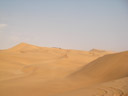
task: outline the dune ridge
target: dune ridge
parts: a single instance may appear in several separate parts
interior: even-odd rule
[[[108,54],[112,52],[105,53],[108,51],[106,51],[103,53],[99,54],[95,53],[92,55],[92,53],[90,54],[91,53],[87,51],[73,50],[66,49],[54,48],[40,47],[33,45],[32,45],[25,43],[21,43],[13,47],[6,50],[1,50],[0,54],[1,70],[5,70],[1,72],[3,72],[8,73],[7,77],[5,78],[9,78],[9,73],[12,78],[13,76],[15,76],[15,72],[17,75],[19,71],[19,73],[25,73],[20,75],[29,74],[26,72],[30,72],[31,74],[30,70],[31,68],[31,72],[32,71],[36,69],[38,70],[34,71],[36,72],[40,71],[38,69],[40,69],[41,72],[39,73],[44,73],[41,70],[42,67],[42,70],[48,70],[49,75],[45,76],[48,77],[58,77],[56,76],[55,76],[60,69],[60,74],[61,72],[62,71],[65,76],[73,72],[89,62],[93,60],[106,54]],[[54,72],[55,72],[54,76],[51,76]],[[56,70],[54,69],[58,70],[57,72],[53,70]],[[64,75],[63,75],[59,77],[63,77]],[[15,68],[16,70],[16,71],[14,70]],[[30,71],[25,71],[28,70]],[[51,69],[52,71],[50,71]],[[53,73],[51,72],[53,71]],[[6,77],[6,74],[5,75]]]

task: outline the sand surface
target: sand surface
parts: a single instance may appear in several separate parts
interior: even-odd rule
[[[0,50],[0,96],[126,96],[128,93],[128,77],[127,79],[128,73],[128,52],[113,53],[113,52],[101,50],[93,49],[89,51],[74,50],[68,49],[54,48],[40,47],[24,43],[21,43],[9,49],[5,50]]]

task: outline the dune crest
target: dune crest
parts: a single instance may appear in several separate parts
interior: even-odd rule
[[[33,45],[25,43],[21,43],[7,50],[12,51],[23,51],[36,50],[40,49],[40,47]]]

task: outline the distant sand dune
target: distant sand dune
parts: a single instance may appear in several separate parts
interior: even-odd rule
[[[11,78],[16,77],[17,77],[18,72],[23,74],[20,75],[24,75],[28,74],[29,70],[33,68],[34,69],[30,71],[32,71],[36,69],[34,68],[38,69],[34,72],[42,73],[43,76],[51,78],[58,77],[62,77],[67,75],[73,72],[86,64],[91,61],[106,54],[108,54],[112,52],[105,53],[107,52],[100,53],[102,54],[97,54],[94,56],[91,55],[90,52],[85,51],[73,50],[68,50],[57,48],[53,48],[39,47],[32,45],[24,43],[20,43],[12,48],[5,50],[1,50],[0,55],[0,63],[1,61],[0,67],[0,71],[2,71],[3,76],[5,76],[5,78],[3,77],[3,79]],[[61,73],[64,75],[58,76],[58,72],[58,70],[60,75]],[[8,73],[9,74],[4,74],[4,73]],[[41,70],[41,72],[38,71]],[[2,77],[0,78],[1,80],[2,78]],[[10,73],[10,77],[9,75]],[[57,76],[55,76],[56,74]],[[46,77],[45,79],[47,79]],[[18,76],[19,78],[19,75]]]

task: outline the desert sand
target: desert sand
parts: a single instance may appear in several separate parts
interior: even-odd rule
[[[118,53],[114,53],[114,52],[95,49],[93,49],[89,51],[85,51],[68,49],[55,48],[40,47],[33,45],[25,43],[21,43],[9,49],[4,50],[0,50],[0,96],[127,96],[128,94],[128,51]]]

